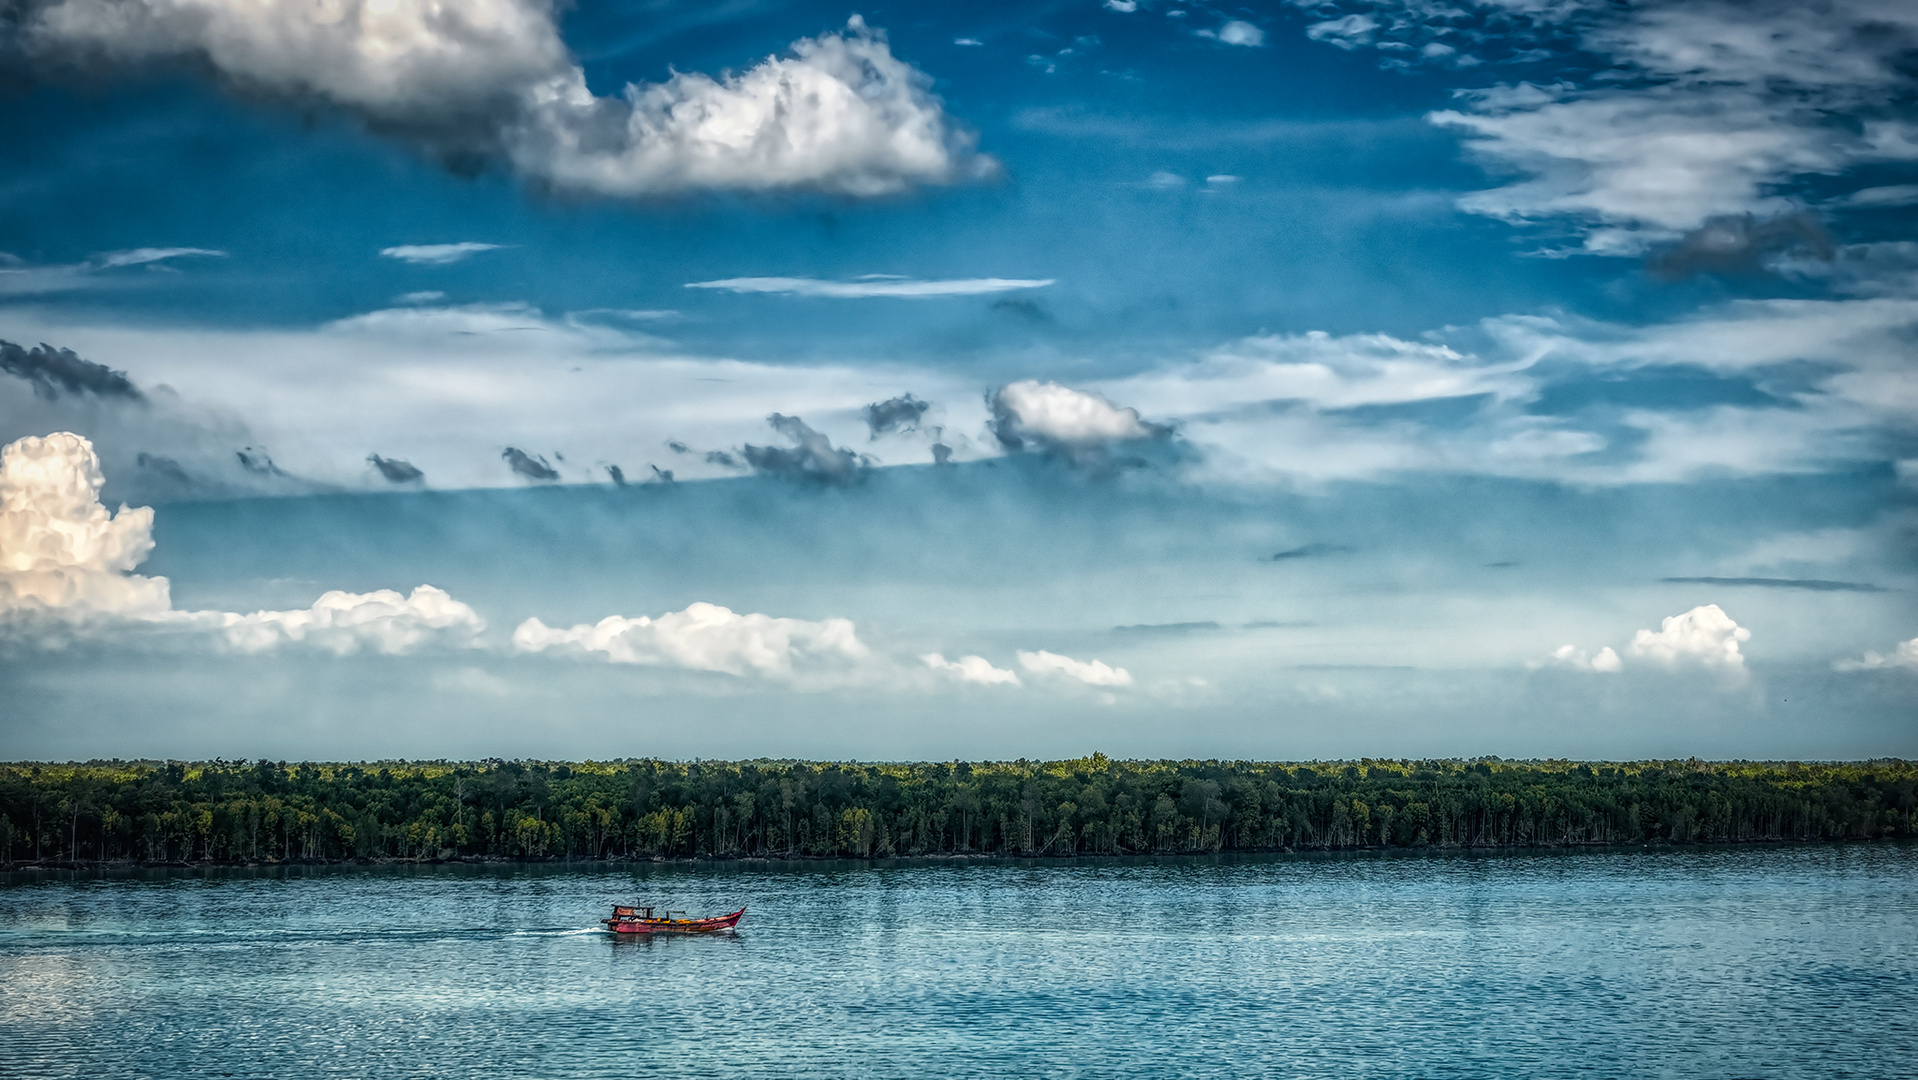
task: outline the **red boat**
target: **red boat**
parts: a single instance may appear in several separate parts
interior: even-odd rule
[[[672,917],[676,915],[684,916],[685,912],[664,911],[656,918],[653,907],[631,907],[614,905],[612,917],[601,920],[609,931],[616,934],[699,934],[733,930],[745,912],[743,908],[727,915],[693,919]]]

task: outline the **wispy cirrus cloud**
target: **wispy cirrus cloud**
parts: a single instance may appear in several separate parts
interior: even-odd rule
[[[497,459],[504,443],[565,454],[550,465],[567,482],[606,482],[595,462],[618,462],[634,476],[664,459],[669,439],[709,450],[761,443],[767,416],[801,416],[832,451],[908,425],[922,398],[892,397],[903,382],[939,405],[936,436],[960,461],[1026,448],[1100,460],[1099,449],[1129,461],[1163,443],[1185,470],[1251,484],[1443,471],[1613,484],[1814,471],[1838,461],[1883,461],[1918,402],[1907,342],[1918,329],[1918,300],[1880,298],[1746,301],[1710,307],[1686,318],[1633,326],[1559,315],[1510,315],[1407,337],[1378,334],[1254,334],[1116,378],[1014,379],[985,400],[966,374],[932,366],[756,364],[694,356],[622,319],[547,313],[525,304],[391,307],[304,330],[265,332],[70,324],[16,308],[0,326],[9,340],[69,342],[91,361],[246,418],[254,430],[228,447],[272,443],[279,463],[297,475],[354,486],[378,479],[364,465],[369,448],[400,457],[448,486],[494,486],[513,479]],[[675,466],[679,481],[737,474],[722,457],[702,465],[697,455]],[[173,450],[108,438],[109,460]],[[923,464],[924,453],[900,443],[884,464]],[[13,433],[84,423],[65,413]],[[21,416],[45,413],[37,398],[19,392]],[[776,447],[766,461],[776,471],[799,448]]]
[[[190,247],[144,247],[106,253],[96,256],[90,264],[103,269],[153,264],[180,257],[226,257],[227,253],[219,250]]]
[[[955,296],[969,296],[1047,287],[1054,284],[1054,279],[1025,279],[991,278],[924,280],[882,275],[872,275],[852,280],[826,280],[792,277],[744,277],[689,283],[684,287],[747,294],[775,294],[830,298],[862,298],[885,297],[918,299]]]
[[[1486,84],[1458,91],[1459,107],[1430,113],[1429,122],[1457,131],[1502,181],[1459,200],[1461,209],[1517,223],[1569,223],[1583,235],[1580,252],[1637,256],[1728,215],[1781,216],[1812,200],[1836,207],[1898,204],[1906,197],[1892,184],[1883,196],[1809,196],[1803,181],[1918,157],[1914,125],[1895,103],[1912,85],[1904,58],[1918,42],[1918,12],[1897,0],[1837,0],[1816,7],[1779,0],[1652,0],[1622,5],[1589,0],[1472,0],[1439,6],[1419,0],[1291,0],[1327,17],[1307,28],[1308,37],[1346,49],[1379,49],[1384,67],[1519,65],[1520,76],[1487,76]],[[1598,59],[1601,77],[1580,79]],[[1853,124],[1832,124],[1838,114],[1856,118]],[[1526,66],[1552,60],[1550,70]]]
[[[750,362],[697,355],[646,332],[655,321],[547,312],[525,304],[394,307],[311,326],[276,329],[183,327],[69,317],[67,312],[17,306],[0,311],[0,340],[54,342],[128,377],[140,388],[171,387],[167,407],[108,417],[63,408],[71,395],[46,403],[21,379],[0,373],[0,438],[67,428],[95,438],[109,464],[116,497],[126,496],[134,451],[160,452],[202,472],[179,438],[159,439],[146,419],[183,412],[244,419],[218,428],[225,458],[241,446],[269,444],[282,468],[320,483],[386,487],[385,479],[366,460],[370,451],[407,461],[441,487],[506,487],[521,479],[499,457],[506,444],[544,454],[565,482],[607,482],[600,463],[618,462],[628,475],[648,475],[647,463],[674,469],[680,481],[739,475],[738,447],[766,442],[768,415],[803,415],[836,446],[867,442],[871,433],[862,408],[899,392],[901,373],[850,363],[807,365]],[[944,403],[945,440],[962,460],[977,456],[987,416],[974,380],[957,371],[915,373],[914,389]],[[667,447],[669,440],[697,446],[701,453],[679,461]],[[902,443],[890,451],[925,459],[925,450]],[[725,459],[705,460],[707,450],[730,450]],[[164,498],[141,486],[139,498]]]
[[[1752,587],[1778,589],[1792,589],[1819,592],[1847,592],[1880,593],[1888,591],[1884,587],[1870,583],[1822,579],[1756,577],[1750,576],[1732,577],[1693,576],[1689,577],[1668,577],[1659,579],[1662,583]]]
[[[1151,402],[1154,418],[1173,425],[1220,470],[1250,475],[1273,471],[1326,478],[1434,469],[1548,477],[1587,483],[1669,482],[1706,476],[1816,471],[1835,461],[1882,460],[1918,405],[1918,377],[1908,367],[1908,340],[1918,329],[1918,300],[1887,299],[1746,301],[1710,308],[1684,319],[1633,327],[1561,316],[1509,315],[1408,340],[1380,334],[1258,335],[1222,345],[1204,357],[1086,386],[1114,401]],[[1584,380],[1610,388],[1635,387],[1636,397],[1563,410],[1544,406],[1546,392]],[[1744,387],[1742,395],[1687,403],[1679,391],[1660,388],[1666,371],[1688,370],[1702,387]]]
[[[455,243],[399,245],[382,249],[379,254],[384,257],[417,265],[446,265],[465,260],[476,254],[501,249],[504,245],[480,242],[459,242]]]
[[[98,287],[110,282],[115,276],[101,272],[140,266],[171,271],[170,260],[181,258],[224,258],[229,254],[221,250],[191,247],[142,247],[99,253],[77,263],[34,264],[10,257],[0,257],[0,295],[30,295]]]

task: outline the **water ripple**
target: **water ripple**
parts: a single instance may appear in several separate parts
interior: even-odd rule
[[[1418,858],[1188,860],[1162,863],[556,868],[165,873],[89,879],[43,874],[0,878],[0,1074],[45,1077],[510,1078],[699,1076],[1418,1077],[1918,1076],[1918,847],[1907,845]],[[749,908],[738,935],[626,940],[595,925],[608,903],[642,896],[699,912]]]

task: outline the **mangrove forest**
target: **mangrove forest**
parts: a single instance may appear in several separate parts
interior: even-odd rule
[[[111,863],[258,863],[349,860],[740,858],[1136,855],[1391,847],[1420,848],[1875,840],[1918,836],[1917,765],[1900,760],[1841,763],[1659,761],[1360,760],[1344,762],[1124,761],[1098,754],[1074,760],[895,764],[628,760],[578,763],[523,761],[291,764],[270,761],[0,763],[0,860],[9,865]]]

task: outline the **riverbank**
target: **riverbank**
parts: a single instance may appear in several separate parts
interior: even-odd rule
[[[434,867],[451,866],[506,868],[524,867],[579,868],[736,866],[859,863],[890,866],[972,864],[1069,864],[1091,860],[1118,865],[1184,864],[1196,859],[1226,859],[1298,856],[1363,856],[1474,855],[1627,851],[1679,851],[1734,847],[1741,848],[1827,847],[1907,843],[1906,838],[1810,840],[1771,837],[1735,840],[1682,843],[1662,841],[1628,844],[1590,842],[1462,845],[1314,847],[1207,851],[1099,854],[1003,854],[932,852],[907,855],[815,855],[803,854],[610,857],[592,858],[557,856],[465,856],[446,858],[353,857],[336,859],[227,861],[57,860],[0,864],[0,873],[67,872],[103,873],[154,870],[247,870]]]

